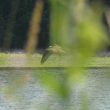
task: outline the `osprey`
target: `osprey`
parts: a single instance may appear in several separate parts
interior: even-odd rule
[[[57,45],[53,46],[50,46],[46,49],[45,50],[41,59],[41,64],[42,64],[48,59],[50,55],[55,54],[60,55],[66,52],[59,46]]]

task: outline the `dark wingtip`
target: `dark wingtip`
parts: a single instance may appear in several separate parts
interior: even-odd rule
[[[40,63],[43,64],[44,64],[45,60],[44,62],[42,58]]]
[[[41,59],[41,64],[44,64],[45,60],[46,61],[48,57],[48,53],[49,52],[45,51]]]

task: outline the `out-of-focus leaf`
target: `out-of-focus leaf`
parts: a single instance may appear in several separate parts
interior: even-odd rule
[[[57,73],[53,71],[52,73],[50,72],[48,71],[50,70],[45,70],[43,73],[43,71],[39,74],[37,74],[35,75],[38,80],[39,80],[41,84],[54,93],[55,93],[64,99],[68,98],[66,99],[68,99],[70,94],[70,89],[68,83],[66,79],[66,74],[64,75],[58,76],[56,75]],[[60,80],[60,78],[61,76],[62,78],[61,79],[64,79],[62,80]]]

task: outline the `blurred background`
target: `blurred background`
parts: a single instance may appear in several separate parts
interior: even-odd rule
[[[37,1],[41,1],[39,0],[10,0],[2,0],[4,1],[0,1],[0,47],[1,51],[5,49],[7,50],[24,49],[24,48],[26,44],[30,24],[31,17]],[[36,48],[41,49],[47,48],[49,46],[50,42],[50,36],[51,38],[50,31],[50,22],[51,22],[50,18],[52,10],[50,1],[48,0],[43,0],[44,4],[42,13],[41,17],[40,28],[38,36],[38,44],[36,47]],[[108,36],[109,38],[110,34],[110,20],[109,22],[110,15],[110,11],[109,13],[110,7],[110,2],[107,0],[86,0],[86,5],[93,8],[94,9],[94,13],[98,14],[101,18],[100,24],[101,23],[105,29]],[[110,50],[110,46],[108,45],[106,46],[108,52]],[[64,2],[63,0],[62,3]],[[89,15],[84,15],[87,16]],[[101,16],[100,14],[101,12]],[[7,44],[8,42],[8,46]]]
[[[0,110],[66,110],[110,110],[110,92],[109,94],[110,88],[109,86],[110,80],[109,70],[110,66],[110,58],[108,54],[110,50],[110,2],[107,0],[1,0],[0,3],[0,63]],[[45,56],[45,52],[50,53],[46,55],[52,54],[43,65],[41,59]],[[22,52],[20,53],[15,51],[25,51],[33,54],[29,55]],[[102,52],[107,53],[103,56],[101,56],[96,54]],[[38,50],[44,50],[40,54],[36,52]],[[50,47],[48,46],[53,45]]]
[[[0,47],[2,50],[4,46],[4,42],[7,42],[9,38],[10,40],[11,38],[10,45],[10,49],[23,49],[26,43],[28,30],[29,30],[29,24],[33,10],[35,6],[36,0],[11,0],[13,1],[7,0],[3,0],[5,1],[0,1]],[[39,41],[38,48],[46,48],[49,44],[49,26],[50,10],[50,6],[48,0],[45,0],[44,3],[43,11],[40,26]],[[6,34],[7,33],[9,34]]]

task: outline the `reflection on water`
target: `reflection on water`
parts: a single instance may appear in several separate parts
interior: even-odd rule
[[[46,70],[19,70],[15,69],[17,70],[0,70],[0,89],[1,87],[0,96],[0,110],[42,110],[49,107],[52,110],[61,110],[60,101],[59,97],[55,96],[54,94],[49,92],[44,88],[40,85],[40,83],[36,80],[35,75],[36,74],[40,74],[41,72]],[[73,92],[71,96],[71,98],[70,105],[64,105],[64,109],[67,106],[73,110],[80,110],[81,104],[84,102],[80,99],[82,99],[82,96],[86,96],[87,98],[88,107],[91,108],[88,110],[110,110],[110,75],[109,77],[110,70],[108,69],[90,69],[92,70],[87,70],[87,82],[82,86],[77,85],[73,87]],[[48,71],[52,72],[57,73],[56,75],[57,77],[61,77],[64,72],[64,70],[60,69],[52,69]],[[7,95],[6,90],[8,88],[14,90],[13,87],[14,87],[18,89],[15,91],[17,92],[9,95]],[[20,83],[17,86],[16,85],[16,83]],[[25,80],[24,78],[25,75]]]

